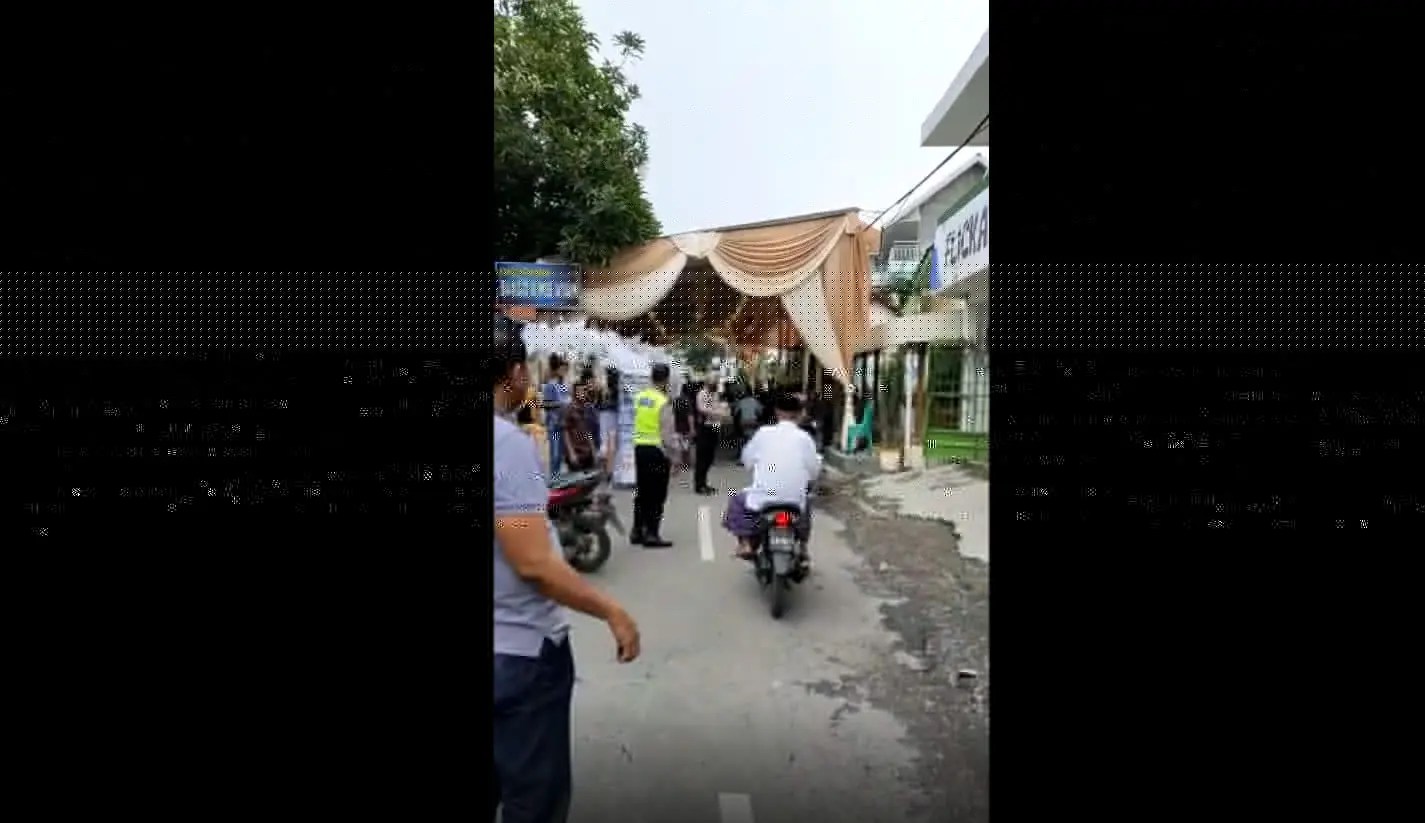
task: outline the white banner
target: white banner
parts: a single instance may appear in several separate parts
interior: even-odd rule
[[[931,277],[931,290],[937,292],[952,286],[957,282],[986,268],[989,264],[989,189],[987,187],[937,225],[934,237],[934,264]]]
[[[633,402],[634,395],[646,388],[649,383],[644,376],[621,372],[619,386],[619,402],[617,451],[614,462],[613,484],[620,487],[630,488],[636,485],[636,468],[633,438],[634,407]]]

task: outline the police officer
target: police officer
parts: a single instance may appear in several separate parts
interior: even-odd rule
[[[635,449],[636,483],[631,541],[646,548],[663,548],[673,545],[661,537],[660,528],[673,466],[673,456],[680,452],[673,411],[668,392],[669,368],[664,364],[654,364],[651,369],[651,386],[634,396],[633,444]]]

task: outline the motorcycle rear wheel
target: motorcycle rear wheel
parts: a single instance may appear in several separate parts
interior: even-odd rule
[[[611,539],[605,528],[599,528],[588,533],[593,539],[594,545],[590,550],[576,551],[570,559],[570,565],[581,573],[592,573],[598,571],[611,556]]]
[[[773,574],[770,584],[771,591],[770,598],[770,614],[773,619],[780,619],[785,612],[790,588],[790,583],[784,575]]]

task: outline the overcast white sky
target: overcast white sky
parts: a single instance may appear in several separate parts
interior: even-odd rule
[[[651,160],[646,187],[665,232],[674,233],[848,207],[883,210],[933,168],[951,149],[920,149],[920,127],[988,26],[988,0],[578,0],[590,29],[607,45],[618,30],[632,30],[646,38],[647,54],[629,73],[644,94],[631,115],[650,132]]]

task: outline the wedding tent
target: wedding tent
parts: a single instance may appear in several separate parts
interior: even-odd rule
[[[847,384],[851,362],[868,329],[870,255],[879,249],[879,230],[869,227],[854,208],[665,237],[622,252],[604,269],[585,270],[580,309],[593,323],[664,345],[690,333],[705,333],[740,348],[791,345],[798,339],[843,384]]]

